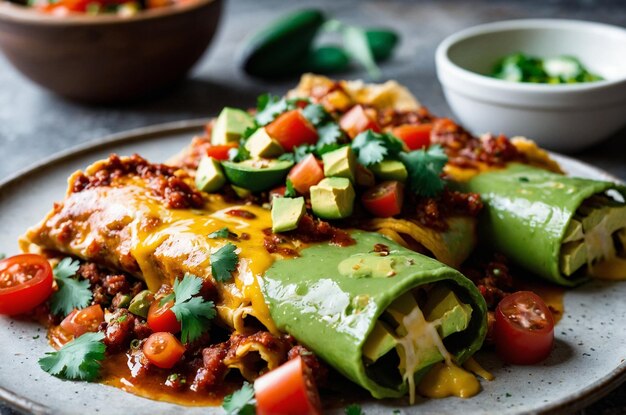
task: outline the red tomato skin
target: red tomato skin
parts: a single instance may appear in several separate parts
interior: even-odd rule
[[[255,394],[257,405],[257,415],[321,415],[321,406],[318,392],[309,370],[300,357],[298,357],[287,362],[257,379],[254,384]]]
[[[0,274],[16,272],[24,266],[36,268],[37,270],[34,276],[26,281],[18,285],[9,287],[0,287],[0,314],[9,315],[13,315],[22,314],[30,311],[48,299],[53,291],[53,274],[52,269],[47,259],[42,256],[34,254],[22,254],[3,259],[0,263]]]
[[[269,193],[270,199],[270,201],[278,197],[284,197],[286,190],[286,186],[281,186],[271,190]]]
[[[150,328],[154,332],[168,332],[174,334],[180,332],[182,326],[171,309],[174,304],[173,300],[160,307],[160,300],[154,301],[150,307],[147,318],[147,322]]]
[[[282,114],[271,123],[266,126],[266,132],[274,139],[278,141],[287,152],[291,152],[294,148],[304,144],[315,144],[319,138],[316,130],[302,114],[299,110],[292,110]]]
[[[76,338],[87,332],[96,332],[101,322],[104,322],[104,314],[101,305],[97,304],[79,310],[75,309],[61,322],[60,326],[66,333],[71,334]]]
[[[142,347],[144,354],[149,361],[154,365],[160,368],[169,369],[176,365],[180,360],[185,351],[185,348],[175,336],[168,332],[158,332],[150,335]]]
[[[206,151],[206,155],[220,161],[224,161],[229,159],[229,151],[233,148],[237,147],[237,144],[231,144],[219,145],[211,146],[207,147]]]
[[[313,154],[309,154],[297,164],[293,167],[288,176],[291,181],[294,188],[299,194],[305,194],[309,192],[311,186],[317,185],[324,177],[324,172],[320,162],[315,157]]]
[[[392,134],[399,138],[405,143],[409,150],[418,150],[429,146],[430,142],[430,136],[432,129],[432,124],[406,124],[393,128]]]
[[[368,189],[363,195],[361,200],[364,207],[375,216],[383,218],[390,217],[397,215],[402,212],[403,200],[404,195],[402,183],[395,181],[387,181]]]
[[[554,341],[554,324],[552,314],[541,298],[534,293],[527,291],[519,291],[506,297],[498,304],[495,313],[494,338],[498,355],[507,363],[519,365],[530,365],[538,363],[548,357],[552,349]],[[543,322],[543,327],[531,330],[523,328],[510,321],[505,311],[508,305],[521,301],[526,303],[530,299],[544,313],[546,318]]]
[[[341,129],[345,131],[351,138],[353,138],[363,131],[372,130],[376,132],[380,132],[380,128],[375,120],[369,117],[362,105],[356,105],[342,116],[339,122]]]

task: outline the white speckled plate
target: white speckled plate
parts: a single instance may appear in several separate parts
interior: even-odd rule
[[[497,377],[494,382],[483,382],[483,392],[471,399],[450,398],[438,400],[425,400],[411,407],[402,402],[368,402],[362,404],[367,415],[391,413],[393,409],[399,409],[404,413],[435,414],[475,414],[492,413],[507,414],[549,412],[569,413],[605,395],[626,379],[626,283],[595,282],[567,292],[564,298],[566,314],[556,328],[556,348],[549,359],[540,365],[531,367],[505,367],[488,353],[480,352],[477,359]],[[42,372],[36,360],[50,349],[45,338],[45,331],[35,324],[0,317],[0,398],[13,406],[38,414],[130,414],[135,415],[224,413],[218,408],[189,408],[137,397],[112,387],[97,384],[63,381]],[[70,173],[114,152],[123,155],[138,153],[151,160],[163,161],[186,145],[194,134],[199,133],[205,121],[199,120],[164,125],[113,136],[56,156],[0,183],[0,252],[17,253],[17,237],[44,216],[54,201],[62,199]],[[616,180],[602,171],[569,158],[558,156],[558,160],[569,173],[599,179]]]

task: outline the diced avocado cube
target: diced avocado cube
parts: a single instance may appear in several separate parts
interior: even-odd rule
[[[369,188],[375,186],[375,177],[372,171],[362,165],[357,163],[355,175],[355,180],[357,185],[363,187]]]
[[[341,177],[329,177],[324,179],[316,185],[310,188],[311,203],[313,212],[319,217],[325,219],[340,219],[348,217],[352,214],[355,197],[355,191],[349,179]]]
[[[560,253],[560,268],[562,273],[567,276],[574,274],[578,269],[587,263],[587,253],[586,244],[584,240],[572,242],[562,245]]]
[[[218,117],[212,130],[211,139],[211,144],[216,145],[222,145],[238,141],[246,130],[246,129],[254,127],[254,119],[247,112],[235,108],[225,107]]]
[[[324,175],[327,177],[341,177],[349,179],[351,182],[355,182],[356,170],[356,158],[350,146],[345,146],[336,150],[323,154],[322,158],[324,165]]]
[[[440,337],[444,338],[454,333],[462,331],[466,329],[471,319],[472,309],[469,305],[462,303],[458,298],[455,293],[444,285],[436,285],[428,294],[428,298],[424,306],[423,310],[425,317],[428,321],[440,320],[440,324],[438,330]]]
[[[370,362],[374,362],[394,348],[395,348],[397,343],[392,334],[393,330],[388,325],[381,321],[377,321],[372,331],[368,336],[366,342],[364,343],[362,351],[365,358]]]
[[[253,158],[275,158],[284,153],[284,150],[280,143],[270,137],[265,128],[258,128],[247,140],[245,146]]]
[[[210,157],[205,156],[201,160],[197,168],[195,180],[196,186],[199,190],[207,192],[214,192],[220,189],[225,183],[226,179],[219,161],[216,160]]]
[[[148,290],[143,290],[136,295],[130,302],[128,309],[132,314],[145,318],[146,318],[150,307],[154,299],[153,294]]]
[[[304,197],[290,198],[284,197],[274,198],[272,205],[271,215],[272,221],[272,232],[276,233],[288,231],[296,229],[301,218],[306,213]]]
[[[408,175],[407,170],[405,166],[401,161],[395,160],[385,160],[375,164],[370,167],[373,173],[380,179],[385,181],[388,180],[393,180],[401,182],[406,182]]]

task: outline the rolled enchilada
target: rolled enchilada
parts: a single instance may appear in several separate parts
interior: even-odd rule
[[[614,183],[566,176],[521,163],[510,163],[504,168],[483,172],[458,186],[464,190],[479,193],[485,202],[479,228],[481,235],[491,248],[501,252],[534,274],[559,284],[573,286],[585,281],[589,277],[626,278],[626,206],[624,202],[625,188]]]
[[[266,272],[262,288],[272,316],[279,329],[288,332],[350,379],[366,389],[376,398],[399,397],[410,391],[413,399],[416,384],[434,363],[444,361],[449,365],[461,364],[481,347],[486,331],[486,305],[477,288],[457,271],[437,261],[411,251],[378,234],[353,232],[356,244],[339,249],[323,244],[304,249],[298,258],[275,262]]]

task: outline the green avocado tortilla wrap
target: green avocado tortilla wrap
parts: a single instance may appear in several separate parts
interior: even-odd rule
[[[319,244],[303,249],[298,258],[276,261],[266,272],[262,289],[273,320],[279,329],[292,335],[344,375],[367,390],[376,398],[399,397],[410,391],[413,398],[415,384],[434,363],[443,361],[461,364],[481,347],[486,333],[486,306],[483,298],[473,283],[457,271],[433,259],[411,251],[379,234],[355,231],[350,235],[357,241],[353,246],[339,247],[327,243]]]
[[[464,191],[479,193],[486,204],[479,222],[479,233],[482,241],[536,275],[562,285],[573,286],[585,281],[590,275],[608,278],[626,278],[626,261],[623,257],[626,238],[626,207],[624,201],[625,187],[614,183],[566,176],[523,164],[513,163],[503,169],[481,173],[459,187]]]

